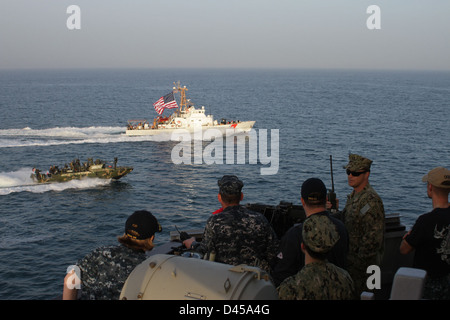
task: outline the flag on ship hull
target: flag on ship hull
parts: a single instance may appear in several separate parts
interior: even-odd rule
[[[174,96],[173,92],[170,92],[170,93],[162,97],[156,101],[153,105],[157,113],[161,115],[166,108],[169,109],[178,108],[178,106]]]

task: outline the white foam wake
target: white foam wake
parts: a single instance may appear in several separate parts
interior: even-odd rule
[[[159,141],[160,137],[151,136],[131,137],[125,135],[125,127],[69,127],[41,129],[32,129],[27,127],[22,129],[4,129],[0,130],[0,148],[26,147],[41,146],[49,146],[75,144],[98,143],[106,144],[109,143],[131,142],[150,141]]]
[[[67,182],[57,183],[41,184],[37,183],[31,178],[32,170],[31,168],[23,168],[19,170],[11,172],[0,172],[0,195],[7,195],[12,193],[23,192],[42,193],[50,191],[63,191],[69,189],[87,189],[107,185],[112,181],[109,179],[89,178],[78,180],[72,180]]]
[[[126,136],[124,127],[71,127],[40,129],[32,129],[27,127],[22,129],[4,129],[0,130],[0,148],[26,147],[41,146],[53,146],[58,145],[99,143],[103,144],[112,143],[131,142],[154,141],[180,141],[179,135],[172,136],[172,132],[167,132],[154,135],[132,136]],[[204,140],[203,134],[198,135],[187,132],[189,131],[181,130],[185,133],[190,136],[190,140]],[[225,135],[234,135],[237,134],[231,131]],[[211,141],[211,138],[207,138],[206,141]]]
[[[96,137],[113,135],[122,133],[126,132],[124,127],[112,127],[92,126],[90,127],[60,127],[41,129],[34,129],[27,127],[20,129],[0,129],[0,136],[16,136],[37,137],[70,138],[85,138],[94,136]]]

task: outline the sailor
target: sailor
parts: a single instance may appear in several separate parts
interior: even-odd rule
[[[355,298],[353,282],[348,272],[327,261],[326,257],[339,240],[339,234],[334,224],[327,216],[323,215],[313,214],[305,220],[302,226],[302,232],[303,236],[301,247],[305,254],[305,266],[294,276],[292,276],[283,281],[277,289],[280,299],[287,300],[350,300]]]
[[[427,195],[432,201],[433,211],[422,215],[418,218],[413,227],[404,237],[400,247],[400,251],[403,255],[414,251],[413,267],[426,270],[427,274],[427,278],[425,283],[423,299],[429,299],[450,300],[450,204],[448,201],[448,196],[450,192],[450,170],[442,167],[437,167],[428,172],[421,180],[427,183]]]
[[[42,176],[39,169],[35,169],[35,174],[37,179],[40,180],[42,179]]]
[[[301,201],[307,217],[314,215],[321,215],[327,217],[335,225],[339,235],[339,240],[336,245],[332,248],[328,256],[329,261],[341,268],[346,269],[348,249],[348,233],[342,221],[331,216],[326,210],[327,189],[323,181],[317,178],[309,178],[303,182],[301,189]],[[277,255],[276,263],[273,268],[272,277],[275,285],[277,286],[286,278],[294,275],[301,270],[305,262],[304,252],[301,248],[302,238],[302,224],[298,224],[290,228],[281,239]]]
[[[118,238],[120,245],[106,246],[97,248],[78,262],[77,266],[81,274],[81,279],[76,277],[78,276],[75,271],[67,274],[64,280],[63,300],[73,300],[77,299],[78,293],[78,289],[74,286],[81,281],[81,286],[80,299],[87,300],[114,300],[119,299],[121,291],[126,280],[135,267],[147,258],[146,252],[152,250],[154,246],[153,242],[156,232],[161,232],[162,228],[157,220],[151,212],[145,210],[136,211],[126,220],[124,234]]]
[[[201,243],[197,245],[194,237],[186,240],[182,243],[188,248],[196,248],[197,251],[203,254],[208,254],[215,253],[215,261],[234,265],[245,264],[258,267],[270,273],[270,265],[275,256],[278,242],[274,231],[268,221],[262,214],[249,210],[239,204],[243,197],[242,189],[244,184],[236,175],[224,175],[218,182],[219,190],[218,199],[224,211],[210,216],[206,223],[206,225]]]
[[[349,234],[349,250],[347,262],[347,269],[351,276],[354,282],[357,295],[360,295],[364,291],[369,291],[366,284],[368,275],[367,270],[368,266],[373,265],[380,266],[384,247],[384,237],[385,215],[383,203],[380,197],[369,183],[370,171],[372,160],[356,154],[350,154],[348,164],[344,167],[348,176],[348,183],[353,189],[352,193],[347,196],[347,201],[344,210],[334,215],[344,222]]]

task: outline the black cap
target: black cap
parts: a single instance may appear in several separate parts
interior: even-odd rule
[[[309,204],[325,204],[327,195],[327,190],[324,183],[320,179],[316,178],[310,178],[305,181],[302,185],[301,192],[301,197]]]
[[[242,189],[244,185],[243,183],[237,176],[233,175],[225,175],[220,179],[218,180],[219,192],[222,194],[226,194],[230,195],[235,194],[240,194]]]
[[[151,212],[144,210],[139,211],[135,211],[127,220],[125,226],[125,234],[134,239],[140,240],[147,239],[154,235],[155,232],[161,232],[162,229],[156,218],[153,216]]]

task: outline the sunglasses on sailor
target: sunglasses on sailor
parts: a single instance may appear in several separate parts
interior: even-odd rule
[[[358,172],[350,171],[348,168],[346,171],[347,175],[353,174],[352,175],[352,176],[357,177],[364,173],[368,172],[369,171],[364,171]]]

